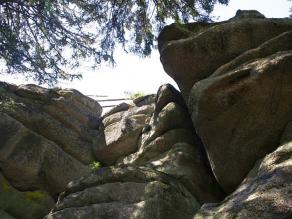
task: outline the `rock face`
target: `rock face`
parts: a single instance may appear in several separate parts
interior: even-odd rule
[[[73,179],[77,179],[89,173],[90,169],[87,164],[96,159],[94,155],[94,150],[97,146],[95,137],[97,132],[98,122],[101,112],[101,108],[99,104],[74,90],[51,89],[47,89],[34,85],[28,85],[16,86],[1,82],[0,85],[0,173],[1,177],[0,200],[0,209],[4,212],[16,218],[27,218],[32,219],[41,218],[48,213],[59,193],[63,191],[68,183]]]
[[[61,195],[54,209],[45,219],[65,219],[78,218],[82,219],[95,218],[117,218],[124,219],[133,218],[142,219],[165,218],[182,218],[191,219],[199,205],[191,194],[176,180],[162,173],[145,168],[128,166],[121,168],[103,168],[89,176],[73,182],[69,185],[65,193]]]
[[[292,19],[268,19],[256,11],[238,11],[237,15],[228,21],[210,24],[188,24],[180,31],[178,27],[174,25],[167,27],[160,35],[160,45],[161,59],[167,73],[173,77],[179,85],[188,103],[188,108],[195,128],[204,145],[213,171],[217,180],[226,193],[230,193],[241,183],[256,161],[275,149],[279,143],[279,139],[285,126],[292,118],[291,86],[292,48]]]
[[[78,178],[85,174],[89,173],[89,168],[85,165],[95,160],[94,150],[97,146],[94,134],[97,133],[97,122],[101,113],[101,108],[98,103],[84,96],[75,90],[47,89],[34,85],[29,85],[17,86],[1,83],[0,86],[0,125],[0,151],[0,165],[2,172],[14,186],[21,190],[42,189],[48,191],[53,195],[57,194],[64,190],[65,186],[70,180]]]
[[[104,147],[100,147],[96,152],[97,159],[106,165],[112,165],[116,163],[121,166],[126,165],[130,165],[145,166],[163,172],[172,176],[179,180],[196,198],[200,203],[217,201],[222,199],[224,195],[214,178],[209,165],[201,142],[196,135],[184,101],[179,92],[172,86],[168,84],[160,87],[155,99],[149,102],[149,97],[134,101],[134,105],[130,106],[119,105],[103,117],[102,122],[104,141]],[[142,99],[147,105],[141,105]]]
[[[200,140],[196,135],[194,130],[185,104],[181,95],[175,88],[168,84],[160,87],[156,96],[155,108],[153,113],[141,136],[138,147],[138,151],[124,158],[122,164],[130,164],[141,165],[149,167],[172,176],[179,180],[196,198],[200,203],[213,202],[222,198],[223,194],[220,189],[213,176],[210,167],[208,166],[207,159],[203,150],[203,146]]]
[[[97,148],[95,152],[98,160],[106,165],[112,165],[116,163],[118,159],[121,159],[128,155],[137,151],[138,144],[139,138],[146,123],[146,121],[150,116],[153,113],[154,107],[153,101],[147,102],[146,101],[146,105],[143,105],[142,101],[136,101],[138,105],[135,104],[131,105],[126,104],[122,104],[114,108],[103,117],[101,124],[99,128],[100,131],[99,136],[99,148]]]
[[[0,88],[1,91],[0,96],[1,103],[0,108],[2,112],[14,118],[33,131],[49,140],[54,142],[61,147],[64,151],[83,163],[88,164],[95,159],[93,151],[96,147],[95,136],[98,134],[96,130],[101,112],[101,106],[95,101],[83,95],[75,90],[47,89],[34,85],[25,85],[17,87],[17,86],[1,83]]]
[[[54,143],[31,131],[14,119],[6,114],[0,113],[0,140],[1,144],[0,151],[1,171],[16,188],[25,191],[37,189],[43,189],[55,195],[63,191],[65,187],[70,180],[75,179],[89,172],[88,168],[81,163],[65,153]]]
[[[119,106],[106,116],[102,120],[105,137],[115,138],[117,135],[116,141],[106,141],[105,146],[106,150],[102,153],[103,147],[96,153],[106,165],[117,163],[117,167],[103,168],[86,177],[71,183],[60,197],[56,206],[46,219],[69,218],[75,217],[84,218],[186,218],[192,218],[200,205],[206,202],[217,202],[225,196],[215,179],[209,166],[200,139],[196,135],[183,98],[177,90],[170,85],[163,85],[159,89],[154,102],[144,106],[131,106],[123,108]],[[123,121],[128,121],[129,126]],[[122,126],[126,127],[124,132]]]
[[[8,181],[0,174],[0,205],[2,210],[0,210],[0,219],[12,218],[35,219],[41,219],[44,215],[48,213],[53,206],[54,206],[55,202],[52,198],[47,192],[41,191],[35,191],[21,192],[12,187]]]
[[[217,23],[192,23],[184,25],[173,24],[164,28],[158,39],[162,63],[166,72],[176,81],[186,100],[188,99],[189,93],[195,82],[199,81],[211,75],[216,69],[240,55],[244,52],[258,46],[268,40],[275,37],[283,32],[291,30],[292,26],[292,19],[267,19],[257,11],[240,11],[235,18],[228,21]]]
[[[233,191],[246,175],[253,165],[255,161],[274,149],[279,142],[280,137],[287,122],[292,121],[292,103],[291,99],[292,87],[291,83],[292,79],[292,51],[284,51],[243,64],[239,67],[224,74],[206,79],[195,84],[190,95],[189,104],[194,124],[197,128],[198,133],[203,141],[209,157],[212,162],[212,167],[218,181],[227,193]]]
[[[218,204],[204,205],[196,215],[195,219],[218,218],[237,218],[241,219],[250,218],[260,218],[264,219],[275,218],[292,218],[292,183],[292,140],[291,123],[290,125],[282,137],[281,145],[273,153],[269,154],[263,159],[258,161],[254,168],[250,172],[245,180],[241,184],[236,191],[226,198],[222,203]]]

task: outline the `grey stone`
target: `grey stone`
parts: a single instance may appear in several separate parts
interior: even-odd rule
[[[189,107],[192,117],[193,123],[206,149],[212,168],[217,180],[224,190],[229,193],[233,191],[241,182],[257,160],[274,150],[278,144],[283,130],[287,123],[292,120],[292,103],[291,99],[292,87],[292,52],[289,50],[247,62],[232,70],[214,77],[210,77],[195,84],[192,89],[189,101]]]
[[[226,197],[224,201],[218,204],[204,205],[196,215],[195,219],[227,218],[225,219],[233,218],[243,219],[248,218],[274,219],[292,218],[292,188],[291,184],[292,180],[292,137],[290,141],[286,141],[280,145],[278,149],[268,155],[263,159],[258,161],[254,167],[249,173],[245,180],[241,184],[230,196]]]
[[[77,217],[81,219],[94,218],[106,219],[111,218],[117,218],[126,219],[130,218],[145,219],[156,219],[163,218],[184,219],[193,218],[194,214],[199,206],[197,202],[193,197],[177,180],[173,179],[165,174],[146,168],[130,166],[118,167],[114,167],[101,169],[95,173],[78,181],[72,182],[69,186],[65,193],[61,195],[56,206],[46,219],[64,219]]]
[[[284,32],[292,30],[292,19],[276,19],[262,18],[259,12],[251,11],[242,11],[237,14],[236,18],[229,21],[214,23],[193,23],[181,25],[172,25],[164,29],[158,38],[161,61],[167,74],[169,74],[177,83],[185,99],[188,100],[189,93],[194,83],[208,77],[218,68],[222,65],[230,61],[247,50],[253,49],[266,41]],[[246,19],[238,19],[243,17]]]

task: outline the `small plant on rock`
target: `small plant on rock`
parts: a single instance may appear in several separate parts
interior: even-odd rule
[[[96,170],[100,168],[101,167],[101,163],[97,161],[93,161],[89,166],[90,166],[91,170]]]

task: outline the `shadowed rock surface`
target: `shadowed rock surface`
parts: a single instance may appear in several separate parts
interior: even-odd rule
[[[251,170],[246,178],[236,190],[221,203],[217,204],[211,204],[203,206],[200,211],[196,214],[195,219],[222,218],[236,218],[240,219],[251,218],[272,219],[292,218],[292,140],[291,123],[282,137],[281,145],[273,153],[269,154],[263,159],[258,161],[253,169]]]
[[[95,137],[97,122],[101,114],[101,108],[99,104],[83,95],[75,90],[47,89],[34,85],[25,85],[17,86],[0,82],[0,172],[1,178],[0,199],[1,219],[3,214],[9,214],[16,218],[33,219],[42,218],[51,209],[58,194],[64,190],[66,186],[71,180],[80,178],[82,176],[89,174],[90,170],[87,164],[95,159],[93,150],[96,146],[95,141]]]
[[[38,190],[39,191],[33,191],[21,192],[11,186],[9,182],[0,174],[0,205],[2,210],[0,210],[0,219],[12,218],[35,219],[41,219],[44,215],[48,213],[53,206],[54,206],[55,202],[50,195],[46,192]]]
[[[67,154],[63,151],[54,143],[31,131],[13,118],[4,113],[0,113],[0,140],[1,144],[0,151],[0,163],[1,171],[12,184],[17,188],[23,191],[41,189],[50,192],[53,196],[63,191],[68,182],[89,173],[89,168]]]

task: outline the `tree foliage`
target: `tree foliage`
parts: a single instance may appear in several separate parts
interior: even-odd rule
[[[74,69],[80,65],[81,60],[92,58],[97,65],[104,61],[114,63],[114,51],[118,44],[127,52],[131,52],[143,56],[149,55],[155,46],[155,36],[169,19],[178,22],[186,22],[190,20],[206,19],[216,3],[227,4],[229,0],[138,0],[132,1],[123,0],[0,0],[0,60],[5,64],[7,73],[21,73],[28,77],[31,77],[39,83],[53,85],[60,79],[70,80],[82,76],[77,74],[68,73],[68,69]]]

